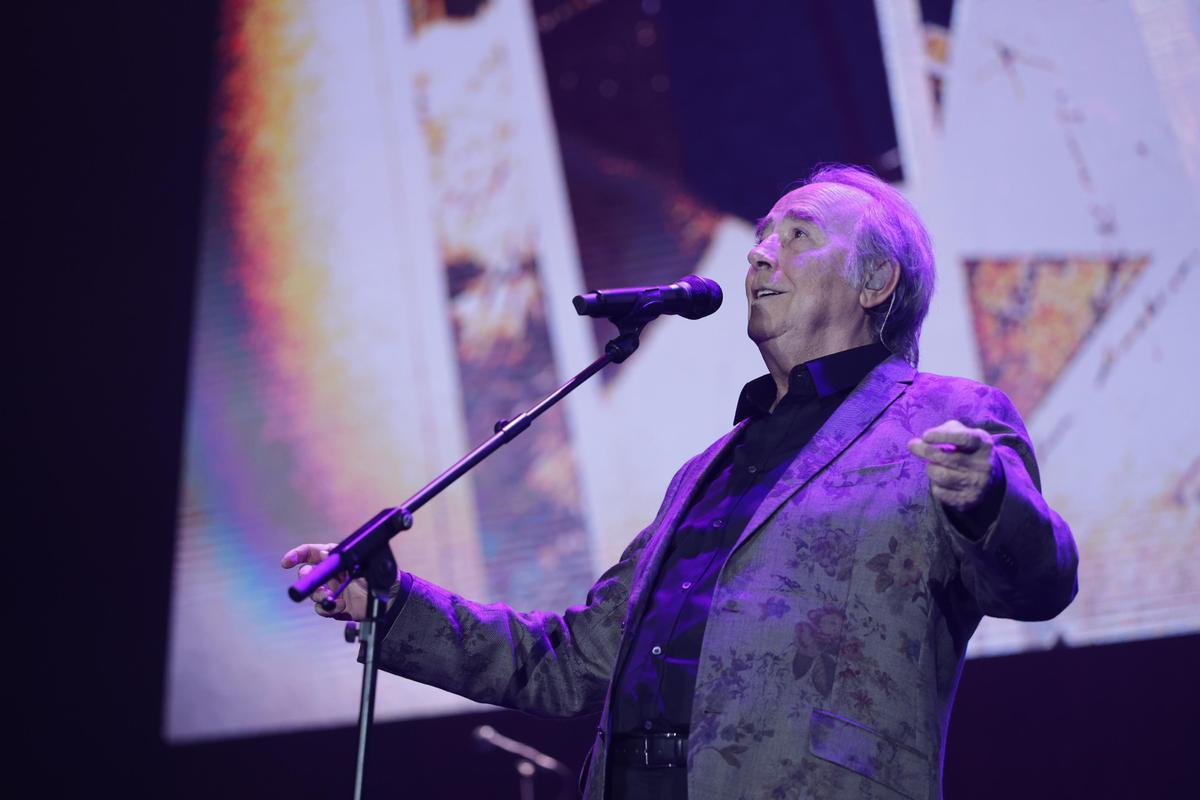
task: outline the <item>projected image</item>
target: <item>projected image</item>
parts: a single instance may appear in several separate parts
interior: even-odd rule
[[[1198,298],[1200,164],[1190,162],[1179,75],[1142,33],[1157,22],[1121,3],[1087,11],[1110,48],[1069,24],[1078,2],[1035,16],[962,1],[926,12],[936,38],[915,42],[918,8],[833,3],[801,30],[767,29],[731,9],[701,16],[676,3],[494,3],[228,3],[222,15],[176,550],[165,734],[174,741],[351,723],[356,712],[360,669],[338,626],[287,600],[279,556],[296,543],[338,541],[383,507],[393,506],[596,356],[613,328],[576,316],[569,299],[587,288],[664,283],[694,272],[725,286],[725,307],[704,321],[657,320],[634,357],[588,384],[424,510],[392,547],[402,568],[476,600],[558,610],[581,602],[589,585],[653,516],[673,472],[729,428],[742,384],[765,371],[746,331],[741,285],[754,224],[781,192],[823,160],[865,164],[909,194],[931,227],[941,282],[922,343],[921,369],[987,381],[1012,397],[1033,433],[1047,498],[1071,525],[1082,552],[1079,600],[1059,619],[1026,627],[988,619],[971,644],[981,654],[1200,630],[1200,428],[1187,400],[1193,371],[1186,314]],[[467,710],[473,704],[423,685],[389,677],[380,680],[379,719]],[[751,31],[777,46],[744,48]]]

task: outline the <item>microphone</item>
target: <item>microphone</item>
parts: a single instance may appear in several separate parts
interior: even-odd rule
[[[571,774],[570,770],[559,761],[545,754],[526,744],[509,738],[496,731],[492,726],[485,725],[475,728],[472,734],[473,738],[528,761],[542,769],[567,775]]]
[[[650,317],[664,314],[679,315],[689,319],[699,319],[715,312],[721,305],[723,297],[721,288],[714,280],[690,274],[674,283],[663,286],[633,287],[602,290],[576,296],[572,302],[577,313],[582,316],[616,319],[623,317],[636,310]]]

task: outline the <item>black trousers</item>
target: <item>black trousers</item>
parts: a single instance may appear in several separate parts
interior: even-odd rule
[[[626,767],[618,764],[612,764],[609,768],[607,787],[607,800],[687,800],[687,771],[685,767],[645,768]]]

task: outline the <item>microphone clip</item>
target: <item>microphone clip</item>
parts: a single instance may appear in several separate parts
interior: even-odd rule
[[[613,363],[621,363],[636,351],[640,343],[640,332],[652,320],[660,316],[661,301],[656,298],[649,297],[640,299],[628,313],[620,317],[608,319],[618,328],[618,335],[606,343],[605,352],[610,355]]]

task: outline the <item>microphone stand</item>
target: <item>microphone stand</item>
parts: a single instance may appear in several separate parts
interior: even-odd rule
[[[363,673],[358,726],[358,743],[353,797],[358,800],[363,797],[369,736],[373,719],[378,666],[377,659],[384,605],[396,578],[396,565],[388,544],[393,536],[412,527],[414,513],[498,449],[526,430],[535,419],[610,363],[622,363],[638,348],[640,332],[647,323],[659,315],[662,302],[651,296],[643,298],[624,316],[613,321],[619,334],[606,344],[604,354],[527,411],[511,419],[502,419],[495,424],[493,436],[468,453],[399,506],[383,509],[334,548],[327,557],[287,589],[292,600],[302,602],[321,586],[334,580],[339,573],[346,573],[331,596],[320,602],[325,610],[333,611],[337,597],[356,579],[365,577],[369,590],[368,610],[359,630],[347,629],[348,642],[357,636],[364,645]]]

